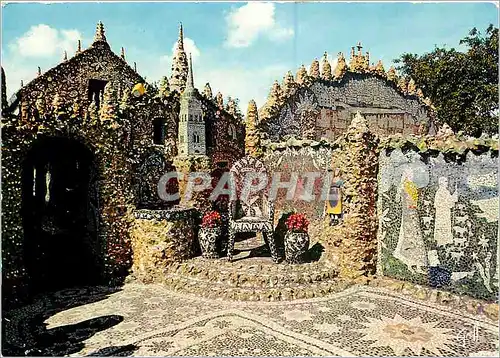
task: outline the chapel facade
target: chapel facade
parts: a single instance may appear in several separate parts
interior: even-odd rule
[[[132,249],[129,237],[130,213],[137,209],[171,208],[175,203],[166,203],[158,196],[159,179],[167,172],[179,170],[173,163],[200,159],[207,164],[206,172],[229,166],[244,155],[244,125],[234,100],[224,101],[221,92],[213,97],[209,83],[205,85],[202,93],[195,89],[192,67],[184,50],[182,24],[174,58],[172,76],[162,78],[159,84],[149,83],[138,73],[136,64],[128,65],[123,47],[119,56],[115,54],[108,43],[103,23],[99,22],[91,45],[83,50],[80,41],[74,56],[64,55],[62,62],[43,73],[39,67],[37,77],[20,88],[8,102],[6,96],[6,75],[2,69],[2,260],[4,287],[14,290],[29,277],[31,287],[50,288],[51,278],[58,277],[57,284],[89,284],[103,277],[122,276],[129,268]]]
[[[316,58],[312,63],[308,72],[303,64],[299,69],[295,77],[288,71],[281,84],[277,80],[273,85],[266,102],[259,112],[263,137],[274,142],[279,142],[291,137],[318,140],[322,138],[334,140],[344,133],[358,111],[367,120],[371,131],[381,136],[399,133],[405,135],[411,134],[420,135],[435,132],[434,121],[435,114],[429,99],[425,98],[421,89],[416,88],[415,82],[402,77],[398,77],[393,66],[386,73],[382,61],[370,65],[370,52],[362,53],[362,45],[358,42],[357,49],[351,48],[350,60],[348,64],[342,52],[338,54],[337,63],[333,70],[325,52],[321,64]]]

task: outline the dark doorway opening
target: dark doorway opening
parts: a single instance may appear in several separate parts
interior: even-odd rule
[[[161,118],[158,118],[153,120],[153,142],[154,144],[163,145],[165,144],[165,126],[166,120]]]
[[[94,284],[98,282],[102,260],[101,250],[98,240],[98,207],[97,174],[92,153],[82,144],[77,141],[64,138],[45,137],[37,140],[27,155],[23,165],[22,186],[22,209],[24,232],[24,251],[26,267],[30,278],[30,286],[35,292],[48,291],[69,287]]]

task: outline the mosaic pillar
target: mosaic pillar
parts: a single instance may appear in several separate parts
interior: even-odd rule
[[[345,201],[343,203],[344,218],[342,223],[334,228],[331,240],[334,244],[332,250],[332,255],[339,266],[340,276],[351,279],[374,274],[376,269],[377,228],[376,207],[378,140],[377,136],[370,131],[364,117],[357,113],[342,140],[339,149],[334,154],[333,162],[334,166],[342,169],[343,173]]]
[[[195,241],[196,237],[194,227],[195,213],[194,209],[173,208],[166,210],[136,210],[134,213],[135,219],[132,227],[131,234],[133,254],[133,260],[132,269],[134,276],[144,282],[161,282],[165,268],[172,264],[188,259],[194,256],[195,252]]]

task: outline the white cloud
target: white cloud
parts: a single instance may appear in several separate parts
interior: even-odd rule
[[[24,57],[49,57],[56,54],[61,55],[64,50],[70,52],[76,50],[77,40],[81,38],[81,33],[76,30],[59,30],[44,24],[39,24],[31,27],[27,32],[10,44],[10,49],[18,55]]]
[[[236,9],[229,13],[226,19],[228,26],[228,33],[226,45],[230,47],[249,47],[259,36],[264,35],[272,40],[277,41],[288,39],[294,35],[294,29],[283,27],[275,21],[275,4],[271,3],[251,2]]]

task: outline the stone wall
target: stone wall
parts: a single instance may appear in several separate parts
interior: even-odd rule
[[[439,140],[421,140],[416,146],[408,143],[398,147],[385,149],[380,155],[378,185],[378,246],[379,256],[377,269],[379,274],[420,284],[438,287],[482,299],[495,299],[498,294],[498,215],[499,209],[498,188],[498,142],[490,148],[477,140],[461,141],[451,137],[443,142],[442,148],[428,149]]]

